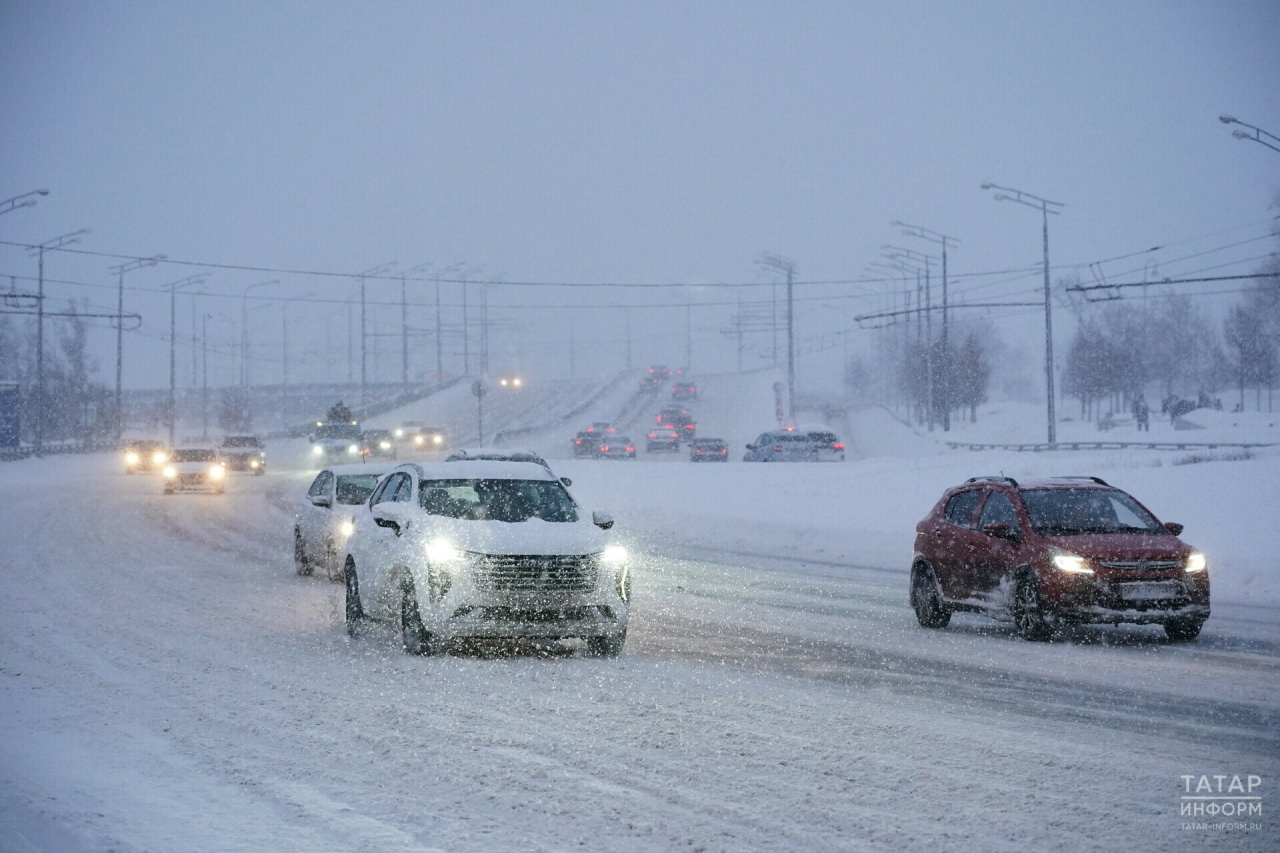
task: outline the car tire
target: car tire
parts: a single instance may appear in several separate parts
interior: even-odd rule
[[[298,576],[309,576],[313,574],[314,567],[306,554],[304,542],[299,528],[295,526],[294,535],[294,551],[295,571]]]
[[[414,584],[411,578],[407,578],[401,582],[400,627],[403,651],[412,655],[435,656],[443,650],[443,644],[439,639],[425,628],[422,618]]]
[[[1043,604],[1038,579],[1032,572],[1025,572],[1016,579],[1014,592],[1013,611],[1014,623],[1019,635],[1024,639],[1030,641],[1047,641],[1053,634],[1053,621]]]
[[[339,568],[339,557],[335,544],[331,541],[326,545],[324,563],[328,580],[333,583],[339,582],[343,579],[343,575]]]
[[[911,581],[910,602],[921,627],[936,629],[945,628],[949,623],[952,614],[940,594],[936,580],[931,569],[926,564],[919,564],[912,570]]]
[[[359,596],[358,578],[354,563],[349,557],[344,567],[345,594],[344,619],[347,631],[350,636],[355,636],[360,622],[364,617],[364,612]]]
[[[1187,642],[1195,640],[1199,636],[1205,620],[1196,618],[1175,618],[1165,622],[1163,626],[1166,634],[1170,641],[1177,642]]]
[[[599,636],[586,638],[587,650],[589,656],[614,658],[619,656],[622,651],[626,638],[626,630],[619,634],[610,636]]]

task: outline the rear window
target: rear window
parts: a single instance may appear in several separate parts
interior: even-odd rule
[[[1135,532],[1154,534],[1168,533],[1166,529],[1131,497],[1120,490],[1085,488],[1024,489],[1021,494],[1034,530],[1041,535],[1101,534]]]
[[[176,463],[187,462],[213,462],[217,460],[217,454],[211,450],[192,450],[175,450],[172,456],[172,461]]]
[[[968,490],[954,495],[948,500],[945,510],[945,516],[949,522],[964,527],[972,526],[974,512],[981,494],[981,490]]]
[[[379,481],[379,475],[345,475],[338,477],[336,489],[336,498],[338,503],[348,505],[359,505],[367,501]]]

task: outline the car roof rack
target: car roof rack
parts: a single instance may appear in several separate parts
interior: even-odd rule
[[[1087,480],[1103,486],[1111,486],[1100,477],[1088,475],[1062,475],[1053,477],[1053,479],[1064,480]]]
[[[1018,483],[1014,478],[1001,475],[985,475],[969,478],[965,484],[970,483],[984,481],[1005,481],[1017,489]]]

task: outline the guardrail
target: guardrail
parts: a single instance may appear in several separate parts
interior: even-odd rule
[[[1172,441],[1167,442],[1064,441],[1051,444],[1046,442],[1017,444],[1005,443],[980,443],[946,442],[951,449],[967,449],[972,451],[989,450],[1009,450],[1019,452],[1034,452],[1064,450],[1118,450],[1127,449],[1174,450],[1231,448],[1258,448],[1275,446],[1274,443],[1189,442]]]
[[[0,461],[14,461],[38,455],[42,456],[104,452],[115,452],[121,449],[122,443],[111,441],[85,442],[61,442],[44,444],[37,454],[37,449],[33,446],[28,446],[0,448]]]

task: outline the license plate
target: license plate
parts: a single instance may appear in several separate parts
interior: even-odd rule
[[[1175,581],[1163,581],[1159,582],[1138,582],[1121,584],[1120,589],[1122,598],[1126,600],[1149,600],[1170,599],[1180,597],[1182,591],[1179,583]]]

